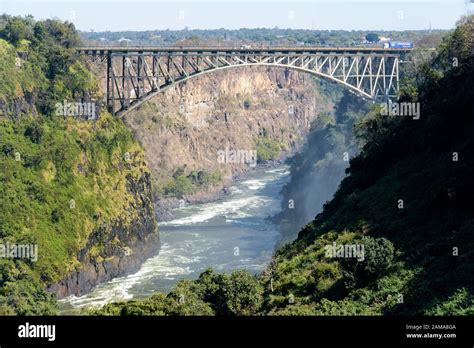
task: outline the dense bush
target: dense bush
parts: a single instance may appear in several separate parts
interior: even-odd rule
[[[171,178],[162,189],[164,197],[174,197],[181,198],[186,195],[190,194],[210,188],[217,184],[221,181],[221,173],[218,171],[211,173],[204,170],[197,170],[191,171],[187,175],[186,173],[185,167],[178,167],[173,174]]]
[[[390,241],[384,238],[378,238],[364,237],[353,242],[364,246],[364,260],[352,259],[345,260],[341,262],[349,281],[346,285],[353,286],[360,286],[365,285],[371,280],[379,278],[391,266],[394,259],[394,246]]]
[[[284,148],[283,144],[282,144],[276,140],[272,139],[268,137],[264,137],[256,141],[257,161],[262,162],[273,160],[278,158]]]
[[[263,299],[263,289],[257,278],[244,271],[235,271],[229,275],[215,273],[212,269],[208,269],[200,275],[196,281],[181,280],[168,295],[158,293],[147,299],[131,301],[126,303],[115,303],[109,304],[100,309],[90,310],[86,312],[95,315],[252,315],[258,313]]]

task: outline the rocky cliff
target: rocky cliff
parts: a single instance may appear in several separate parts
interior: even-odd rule
[[[127,210],[128,215],[119,217],[94,229],[89,235],[86,244],[77,254],[78,267],[59,281],[48,286],[48,290],[56,294],[60,299],[69,295],[83,295],[100,283],[124,275],[138,271],[142,263],[148,258],[157,254],[159,247],[159,236],[154,212],[154,205],[152,201],[150,173],[145,172],[138,178],[128,175],[126,179],[127,192],[133,197]]]
[[[3,198],[0,202],[0,244],[7,240],[11,243],[31,243],[37,245],[38,255],[34,263],[22,260],[15,262],[7,260],[0,267],[2,271],[0,289],[9,299],[24,293],[23,289],[3,289],[4,284],[20,284],[18,277],[38,279],[38,287],[46,288],[61,298],[70,294],[81,295],[99,283],[137,270],[143,261],[157,253],[159,242],[152,192],[151,175],[144,158],[144,151],[124,124],[103,111],[97,120],[89,121],[75,115],[66,116],[55,112],[55,100],[44,96],[40,86],[34,85],[40,80],[32,73],[39,63],[32,58],[17,65],[15,47],[0,39],[0,76],[8,78],[9,84],[0,86],[0,190]],[[17,306],[16,313],[38,313],[34,306]],[[81,72],[65,76],[70,80],[90,73],[84,68]],[[66,88],[61,103],[75,100]],[[48,112],[44,104],[51,105]]]
[[[74,27],[68,23],[52,20],[37,22],[32,19],[5,16],[1,18],[0,38],[0,193],[0,245],[28,246],[35,253],[0,257],[0,315],[49,315],[57,313],[57,304],[51,291],[61,298],[70,294],[81,295],[99,283],[136,270],[145,259],[156,253],[159,246],[157,226],[151,190],[151,174],[145,161],[143,149],[123,122],[102,111],[89,120],[75,107],[64,109],[62,105],[90,104],[102,99],[99,89],[99,82],[79,59],[72,47],[79,44]],[[13,40],[11,29],[22,27],[29,36],[19,40]]]

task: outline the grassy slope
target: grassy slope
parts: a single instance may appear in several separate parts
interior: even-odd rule
[[[470,201],[474,193],[473,181],[474,123],[472,119],[473,81],[473,20],[471,16],[443,46],[434,61],[420,68],[416,77],[422,108],[421,120],[386,118],[373,115],[359,127],[359,134],[366,142],[360,155],[352,161],[348,173],[335,196],[320,215],[299,234],[299,240],[276,256],[274,287],[296,292],[300,286],[307,292],[310,286],[323,287],[325,300],[319,300],[321,289],[312,294],[312,299],[300,298],[300,303],[307,306],[308,313],[321,314],[373,314],[396,313],[444,314],[473,312],[473,282],[470,276],[474,269],[473,239],[474,215]],[[330,262],[315,253],[315,246],[332,235],[330,231],[344,232],[349,230],[357,234],[390,240],[395,247],[395,260],[373,278],[358,284],[347,284],[348,277],[337,272],[339,262]],[[307,271],[314,276],[302,280],[303,284],[292,285],[293,280]],[[274,312],[285,307],[286,313],[292,310],[281,303],[269,306]],[[459,67],[452,67],[449,58],[455,56],[462,62]],[[328,270],[318,274],[321,261]],[[458,152],[459,161],[453,161],[453,152]],[[398,202],[402,198],[404,205],[403,209],[399,209]],[[459,256],[452,255],[456,246],[459,250]],[[344,286],[338,287],[340,278],[345,280]],[[302,265],[299,257],[307,260]]]

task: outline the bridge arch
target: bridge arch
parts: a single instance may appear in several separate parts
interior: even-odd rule
[[[179,84],[187,81],[193,78],[209,74],[215,72],[229,69],[238,68],[252,67],[265,66],[277,68],[282,68],[296,70],[316,76],[324,78],[336,83],[342,84],[348,89],[365,98],[372,99],[371,96],[358,90],[353,86],[340,81],[332,77],[306,69],[295,67],[289,67],[284,65],[268,64],[247,64],[245,65],[238,65],[206,70],[178,79],[171,83],[167,84],[156,90],[151,91],[139,99],[130,102],[127,108],[117,110],[116,114],[120,117],[135,109],[147,101],[153,98],[159,94]]]

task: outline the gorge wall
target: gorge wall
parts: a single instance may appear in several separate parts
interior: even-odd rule
[[[281,227],[284,241],[293,241],[297,236],[297,232],[313,219],[322,209],[324,204],[331,199],[345,175],[345,170],[348,166],[350,158],[357,154],[359,150],[354,135],[354,125],[366,117],[370,109],[370,103],[347,91],[338,91],[338,95],[335,109],[333,113],[320,113],[317,118],[312,124],[306,143],[296,155],[289,160],[290,168],[290,179],[283,189],[282,211],[275,218]]]
[[[74,29],[55,20],[43,22],[27,21],[31,34],[41,31],[41,37],[36,37],[13,44],[0,38],[0,180],[0,245],[27,245],[37,248],[36,258],[0,258],[0,314],[36,315],[56,313],[57,309],[54,293],[60,298],[71,294],[81,295],[99,283],[136,270],[145,259],[155,254],[159,246],[158,233],[151,186],[151,174],[146,163],[143,149],[123,122],[102,111],[97,119],[85,119],[79,114],[58,111],[57,105],[101,99],[97,79],[79,60],[67,40],[74,40]],[[58,32],[64,33],[67,39],[58,37]]]
[[[291,153],[301,146],[310,128],[310,123],[320,111],[331,111],[334,103],[318,90],[314,78],[309,75],[286,69],[259,67],[249,67],[225,70],[200,76],[165,91],[125,117],[125,121],[131,128],[146,151],[146,158],[153,173],[159,216],[163,219],[170,218],[169,208],[176,207],[180,199],[192,202],[214,198],[235,176],[243,173],[252,167],[247,164],[219,163],[219,151],[232,150],[256,150],[260,162],[280,159]],[[174,184],[179,175],[189,176],[196,171],[204,172],[217,179],[211,181],[209,185],[202,185],[193,190],[173,192],[169,190],[170,184]]]

